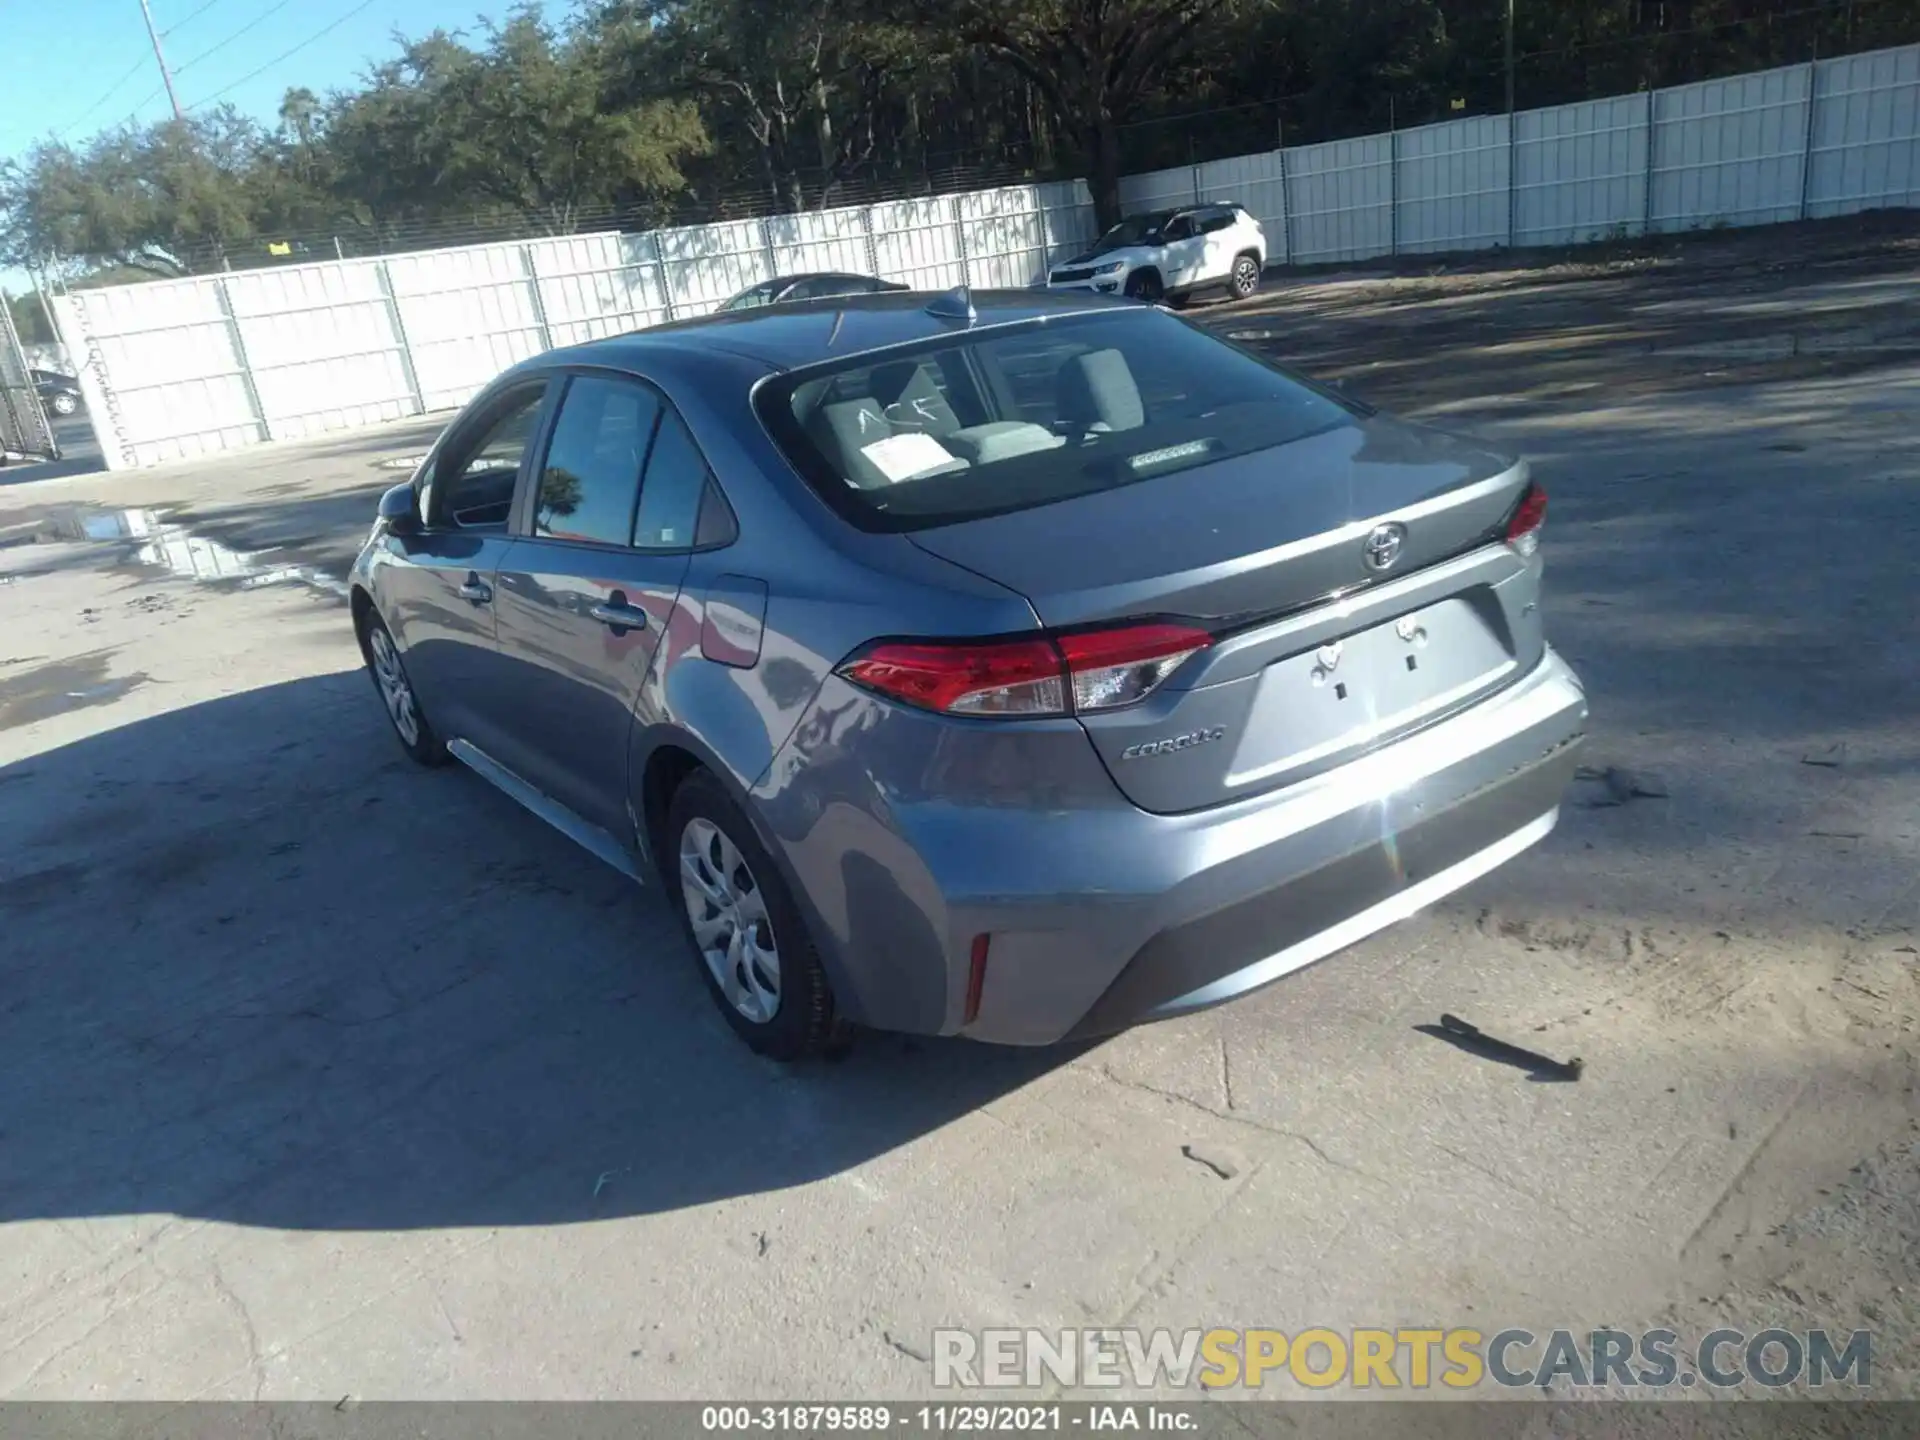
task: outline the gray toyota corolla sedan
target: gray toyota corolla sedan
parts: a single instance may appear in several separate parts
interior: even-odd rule
[[[1227,1000],[1275,980],[1417,910],[1514,856],[1552,828],[1588,711],[1580,683],[1542,638],[1540,535],[1546,499],[1523,463],[1331,394],[1158,308],[1026,292],[841,298],[672,325],[541,355],[501,375],[447,429],[410,483],[390,492],[352,576],[353,615],[368,664],[403,746],[423,764],[457,759],[618,868],[663,884],[726,1020],[758,1051],[791,1059],[829,1046],[852,1024],[1021,1044],[1097,1035]]]

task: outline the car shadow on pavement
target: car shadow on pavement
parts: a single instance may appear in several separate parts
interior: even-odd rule
[[[657,891],[645,893],[458,768],[424,772],[401,758],[358,671],[276,684],[132,721],[0,769],[0,804],[9,837],[0,870],[0,1221],[160,1213],[288,1229],[363,1230],[548,1224],[668,1210],[819,1181],[871,1163],[1038,1078],[1072,1056],[870,1034],[842,1061],[786,1069],[748,1053],[716,1013]]]

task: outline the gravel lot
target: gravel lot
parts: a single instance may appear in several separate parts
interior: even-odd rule
[[[1920,1396],[1920,1109],[1915,1096],[1920,968],[1920,287],[1905,238],[1818,230],[1526,272],[1319,277],[1199,316],[1381,401],[1524,448],[1550,489],[1548,625],[1594,693],[1590,766],[1550,841],[1436,909],[1242,1003],[1082,1049],[1035,1053],[869,1036],[844,1063],[785,1072],[746,1054],[713,1013],[662,907],[466,774],[408,766],[363,675],[334,591],[398,460],[425,449],[440,418],[149,472],[0,486],[0,1398],[472,1398],[925,1395],[935,1326],[1476,1325],[1872,1328],[1877,1395]],[[1422,1033],[1443,1011],[1587,1067],[1578,1084],[1541,1084]],[[185,529],[168,567],[75,527],[121,511],[164,510]]]

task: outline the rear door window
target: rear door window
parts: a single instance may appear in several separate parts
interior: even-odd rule
[[[686,549],[694,544],[703,494],[710,474],[703,456],[683,421],[670,409],[663,415],[646,469],[632,543],[638,548],[652,550]]]
[[[541,469],[532,508],[531,529],[533,536],[555,540],[625,546],[631,543],[641,470],[661,407],[653,391],[635,382],[601,376],[577,376],[569,380]]]

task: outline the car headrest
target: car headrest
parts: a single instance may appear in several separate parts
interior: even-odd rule
[[[960,419],[941,391],[934,374],[925,362],[905,360],[877,366],[871,373],[871,389],[896,428],[913,428],[939,434],[959,428]]]
[[[870,376],[871,388],[876,399],[884,406],[895,404],[901,399],[915,379],[921,367],[918,361],[904,360],[875,366]]]
[[[1144,422],[1144,407],[1137,385],[1121,352],[1111,348],[1078,354],[1063,365],[1057,378],[1059,417],[1092,430],[1123,431],[1140,427]]]
[[[841,471],[862,488],[876,488],[888,484],[887,476],[864,455],[864,447],[892,435],[893,431],[878,400],[869,397],[825,403],[816,409],[808,423],[811,436],[826,456],[837,462]]]

